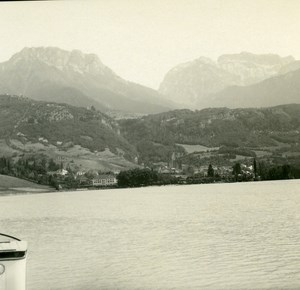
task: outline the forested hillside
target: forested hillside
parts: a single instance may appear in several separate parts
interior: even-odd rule
[[[148,140],[168,145],[177,143],[188,144],[199,144],[211,147],[225,145],[248,146],[256,146],[275,145],[277,141],[291,143],[299,141],[300,120],[300,105],[285,105],[276,107],[259,109],[230,109],[224,108],[204,109],[200,111],[179,110],[148,116],[138,119],[119,121],[122,128],[122,133],[126,139],[136,142],[143,140]]]
[[[54,158],[60,155],[62,159],[69,154],[70,160],[86,157],[93,162],[104,158],[101,154],[106,152],[109,159],[115,156],[127,162],[126,160],[134,160],[136,153],[135,148],[126,141],[119,133],[119,125],[112,119],[106,115],[92,108],[88,109],[75,107],[65,104],[48,103],[33,100],[21,97],[2,95],[0,98],[0,139],[1,153],[5,155],[6,152],[17,155],[26,153],[47,154]]]
[[[34,101],[27,98],[2,95],[0,99],[0,120],[1,124],[0,133],[0,145],[2,155],[19,156],[26,154],[32,154],[50,157],[59,164],[63,159],[64,167],[74,164],[77,169],[85,169],[120,170],[142,164],[151,164],[159,162],[169,162],[176,159],[181,158],[183,162],[194,163],[196,158],[193,154],[187,155],[198,150],[189,151],[192,145],[201,148],[201,152],[212,151],[216,153],[202,154],[209,163],[220,157],[233,160],[237,156],[255,157],[260,156],[287,157],[297,159],[300,152],[300,105],[284,105],[275,107],[258,109],[234,109],[222,108],[204,109],[200,111],[178,110],[139,118],[116,121],[92,107],[88,109],[75,107],[69,105]]]
[[[282,163],[284,158],[291,158],[295,161],[299,159],[300,151],[300,105],[293,104],[261,109],[234,109],[222,108],[204,109],[200,111],[179,110],[153,115],[146,116],[139,119],[125,120],[120,120],[121,131],[122,135],[128,140],[137,146],[138,153],[147,161],[150,152],[164,152],[159,150],[159,146],[168,149],[165,158],[160,158],[159,161],[163,161],[170,160],[170,156],[174,152],[181,154],[184,148],[186,149],[195,148],[186,157],[182,158],[183,162],[194,164],[196,159],[198,164],[208,163],[229,164],[238,158],[249,157],[259,157],[268,156],[273,160],[279,158]],[[210,153],[192,154],[197,151],[201,152],[210,151]]]

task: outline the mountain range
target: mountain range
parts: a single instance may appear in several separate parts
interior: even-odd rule
[[[85,54],[78,50],[68,51],[53,47],[33,47],[26,48],[15,54],[7,61],[0,64],[0,94],[22,95],[37,100],[52,102],[66,103],[80,107],[94,107],[113,116],[127,116],[131,114],[153,114],[181,108],[198,109],[209,107],[226,107],[230,108],[245,107],[263,107],[300,102],[299,88],[300,84],[300,61],[296,60],[291,56],[283,57],[273,54],[254,54],[246,52],[222,55],[215,61],[205,57],[201,57],[193,61],[176,66],[166,74],[160,86],[158,91],[123,79],[101,62],[96,54]]]
[[[217,62],[202,57],[194,61],[177,66],[166,75],[158,91],[124,80],[102,63],[96,55],[83,53],[77,50],[67,51],[52,47],[25,48],[0,65],[0,155],[15,157],[29,155],[45,156],[80,170],[98,169],[116,171],[137,166],[142,163],[151,165],[158,162],[168,162],[173,155],[187,156],[191,146],[200,147],[204,152],[188,157],[189,163],[197,161],[199,166],[204,162],[218,162],[222,159],[227,165],[247,156],[271,158],[273,160],[300,162],[299,136],[300,126],[300,62],[291,57],[281,57],[277,55],[256,55],[248,53],[233,54],[220,56]],[[128,118],[115,118],[119,115]],[[130,119],[130,114],[136,117]]]
[[[179,103],[184,107],[195,109],[210,107],[217,107],[224,106],[229,108],[271,106],[282,104],[300,102],[300,96],[297,89],[300,83],[299,73],[300,63],[291,56],[283,57],[273,54],[258,55],[245,52],[238,54],[221,55],[216,62],[210,59],[202,57],[193,61],[176,66],[167,73],[159,88],[159,92],[169,99]]]
[[[141,113],[155,113],[169,110],[172,106],[170,101],[166,101],[157,91],[138,84],[127,81],[123,79],[102,63],[98,57],[94,54],[84,54],[78,50],[68,51],[53,47],[38,47],[34,48],[25,48],[11,57],[9,60],[0,64],[0,93],[5,94],[23,95],[38,100],[71,104],[72,105],[85,107],[92,106],[103,111],[109,111],[120,110],[124,112]]]

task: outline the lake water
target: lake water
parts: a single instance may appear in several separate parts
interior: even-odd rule
[[[248,183],[155,187],[132,189],[51,193],[0,197],[0,231],[29,241],[29,254],[27,268],[27,290],[70,289],[76,290],[117,289],[290,289],[300,289],[300,180]]]

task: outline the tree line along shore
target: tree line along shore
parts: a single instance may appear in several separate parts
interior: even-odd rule
[[[157,185],[180,184],[194,184],[224,182],[240,182],[270,180],[295,179],[300,178],[300,169],[288,164],[278,165],[274,165],[254,159],[247,165],[237,162],[229,169],[225,171],[221,171],[210,163],[205,171],[199,172],[194,172],[191,167],[179,174],[175,171],[166,173],[148,167],[144,168],[135,168],[121,171],[117,173],[113,172],[101,172],[94,170],[90,170],[86,172],[76,172],[69,168],[64,169],[62,165],[54,162],[53,159],[37,158],[32,157],[28,158],[19,158],[16,160],[6,157],[0,157],[0,174],[15,177],[41,185],[49,186],[57,190],[68,189],[93,188],[102,188],[135,187]]]

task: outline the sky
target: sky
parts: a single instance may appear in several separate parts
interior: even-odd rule
[[[256,53],[274,53],[284,56],[292,55],[300,60],[300,0],[82,0],[62,1],[46,1],[0,2],[0,62],[8,60],[13,54],[19,51],[24,47],[43,46],[53,46],[68,50],[78,49],[85,53],[94,53],[98,55],[102,62],[123,78],[157,89],[168,71],[176,65],[204,56],[214,59],[223,54],[245,51]]]

